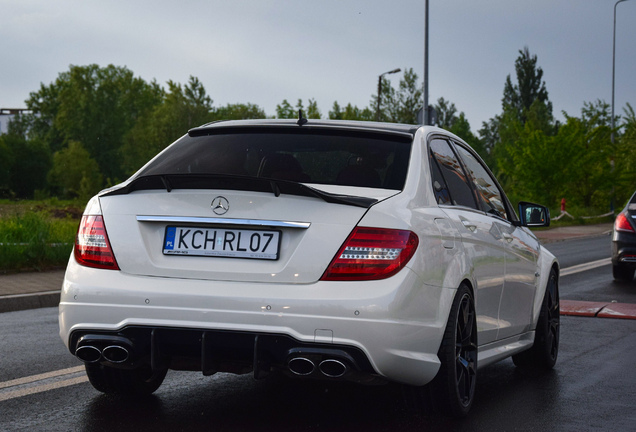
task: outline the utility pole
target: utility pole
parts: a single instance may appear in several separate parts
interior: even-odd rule
[[[425,30],[424,34],[425,38],[424,43],[424,68],[423,109],[423,114],[422,125],[428,125],[430,121],[429,105],[428,98],[429,100],[428,89],[428,52],[429,30],[429,0],[425,0]]]
[[[615,153],[614,147],[615,141],[615,69],[616,25],[616,11],[618,4],[628,0],[618,0],[614,6],[613,35],[613,45],[612,68],[612,92],[611,115],[611,141],[613,153]],[[615,199],[614,194],[613,177],[612,180],[612,193],[610,206],[612,211],[614,211],[614,201]],[[611,163],[611,167],[612,177],[614,172],[615,166],[615,159],[612,155]]]

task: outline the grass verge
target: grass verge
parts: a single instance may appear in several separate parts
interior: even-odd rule
[[[13,205],[3,202],[0,217],[0,273],[23,271],[38,271],[65,266],[72,250],[81,212],[78,208],[70,205],[61,206],[35,202],[21,202]]]

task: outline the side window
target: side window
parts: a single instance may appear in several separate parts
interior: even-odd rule
[[[431,168],[432,179],[432,183],[433,189],[437,203],[440,204],[450,205],[452,204],[449,191],[445,181],[442,175],[438,164],[432,154],[429,155],[429,160]]]
[[[478,209],[475,200],[474,195],[469,185],[466,175],[455,154],[447,141],[440,139],[433,139],[430,143],[430,147],[431,153],[437,163],[441,172],[441,177],[445,180],[452,204]],[[433,179],[435,180],[434,164],[431,163]]]
[[[487,170],[477,158],[466,149],[459,145],[454,145],[463,161],[468,171],[477,192],[477,196],[480,201],[483,208],[487,213],[494,214],[507,220],[507,214],[502,195],[494,180]]]

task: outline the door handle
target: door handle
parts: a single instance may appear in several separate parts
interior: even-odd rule
[[[477,229],[476,225],[467,220],[462,220],[462,224],[468,229],[472,232],[473,232]]]
[[[515,238],[511,235],[507,233],[502,233],[503,238],[509,243],[513,241],[514,239]]]

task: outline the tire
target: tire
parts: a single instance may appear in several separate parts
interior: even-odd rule
[[[92,386],[97,390],[107,394],[130,395],[150,395],[158,389],[166,376],[167,370],[154,371],[148,366],[143,366],[132,370],[115,368],[93,363],[90,364],[86,363],[85,367],[87,375]]]
[[[478,353],[476,316],[472,291],[465,285],[461,285],[455,296],[438,355],[441,362],[440,370],[430,385],[433,397],[440,404],[439,408],[447,415],[454,417],[463,417],[467,415],[473,403],[477,380],[477,361]]]
[[[535,333],[535,340],[533,346],[528,350],[512,356],[512,360],[517,367],[528,369],[541,370],[551,370],[557,362],[560,335],[560,310],[559,299],[558,278],[555,270],[551,270],[538,321]]]
[[[613,278],[617,281],[625,282],[629,282],[633,281],[635,269],[629,267],[618,265],[613,265]]]

